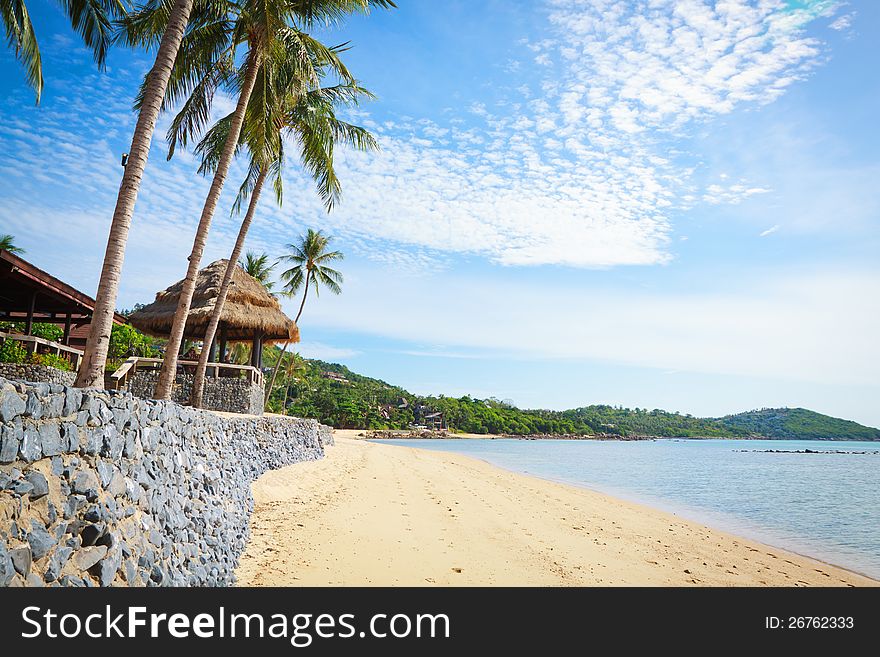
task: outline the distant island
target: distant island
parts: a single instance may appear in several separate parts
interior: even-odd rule
[[[337,428],[364,429],[405,429],[415,426],[446,430],[453,433],[614,438],[686,437],[691,438],[745,438],[880,441],[880,430],[801,408],[765,408],[717,418],[702,418],[665,410],[594,405],[562,411],[520,409],[510,402],[491,398],[420,396],[380,380],[358,374],[344,366],[313,359],[302,359],[302,365],[288,383],[286,412],[292,415],[313,418]],[[281,411],[283,393],[279,391],[273,397],[276,413]],[[272,348],[266,355],[269,363],[278,357]]]

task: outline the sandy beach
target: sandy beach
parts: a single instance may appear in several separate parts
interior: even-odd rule
[[[612,586],[617,585],[696,586],[839,586],[878,585],[875,581],[840,568],[718,531],[664,512],[590,491],[509,472],[466,456],[358,441],[336,432],[336,445],[327,449],[327,458],[267,473],[253,484],[256,507],[252,522],[252,537],[236,573],[241,586],[384,585],[405,586],[440,585]]]

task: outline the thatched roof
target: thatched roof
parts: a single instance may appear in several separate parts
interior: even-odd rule
[[[281,311],[280,304],[259,282],[244,271],[240,266],[236,266],[234,272],[230,289],[222,311],[220,327],[226,329],[227,341],[252,341],[255,331],[263,334],[263,341],[299,341],[299,332],[296,324]],[[224,259],[212,263],[199,272],[185,331],[185,337],[191,339],[201,339],[204,335],[217,298],[228,261]],[[182,288],[183,281],[179,281],[164,291],[157,293],[155,301],[132,314],[129,318],[133,326],[144,333],[159,337],[167,337],[170,333],[174,315]]]

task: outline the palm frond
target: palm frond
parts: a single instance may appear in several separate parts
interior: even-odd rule
[[[39,104],[43,86],[43,80],[40,51],[32,23],[24,0],[0,0],[0,18],[3,22],[8,45],[12,48],[16,58],[21,62],[25,70],[25,78],[36,94],[36,103]]]
[[[195,153],[200,159],[198,173],[202,175],[209,175],[216,170],[224,146],[228,138],[233,115],[229,114],[221,119],[209,130],[205,134],[195,149]],[[174,122],[172,122],[172,130],[174,127]],[[180,115],[174,119],[176,121]]]
[[[92,51],[95,61],[100,69],[104,67],[108,49],[113,41],[114,33],[113,20],[126,15],[129,3],[118,0],[59,0],[61,7],[69,19],[72,27],[81,37],[86,46]]]

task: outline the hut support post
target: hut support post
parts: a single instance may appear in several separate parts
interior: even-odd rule
[[[30,300],[26,318],[25,333],[27,335],[32,335],[33,322],[35,305],[36,296],[36,292],[33,292],[30,298]]]
[[[260,333],[255,332],[252,344],[252,350],[251,365],[261,371],[262,359],[262,343]]]
[[[72,315],[69,311],[65,317],[64,332],[63,339],[63,343],[65,346],[69,346],[71,327]]]

